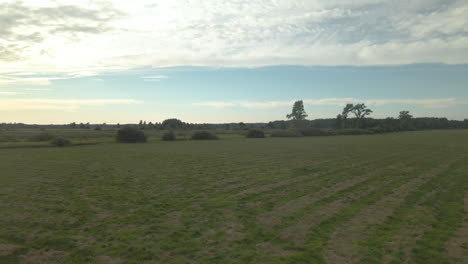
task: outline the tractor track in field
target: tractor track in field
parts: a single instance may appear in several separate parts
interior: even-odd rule
[[[460,263],[464,260],[468,260],[468,192],[466,192],[464,199],[464,220],[462,226],[458,228],[454,235],[447,243],[446,248],[450,263]]]
[[[336,230],[332,235],[325,250],[325,258],[328,263],[360,263],[360,255],[357,247],[358,243],[365,239],[368,231],[372,226],[381,222],[391,215],[395,210],[413,190],[427,181],[431,178],[435,177],[448,168],[452,164],[445,164],[434,169],[407,182],[393,190],[391,194],[378,201],[374,204],[368,207],[363,210],[349,221]]]

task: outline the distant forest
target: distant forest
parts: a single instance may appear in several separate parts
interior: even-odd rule
[[[273,121],[266,123],[224,123],[220,124],[198,123],[188,123],[175,119],[168,119],[162,122],[152,122],[140,121],[139,123],[127,124],[96,124],[84,123],[56,124],[42,125],[18,123],[0,123],[0,128],[69,128],[84,129],[117,128],[125,126],[134,126],[143,129],[158,129],[162,130],[179,129],[185,129],[189,130],[194,129],[214,129],[241,130],[253,128],[270,129],[288,129],[292,127],[294,120],[283,120]],[[360,128],[364,129],[379,128],[391,131],[402,130],[448,129],[468,129],[468,118],[463,121],[455,120],[449,120],[446,118],[423,117],[419,118],[412,118],[408,124],[403,125],[401,120],[396,118],[387,118],[383,119],[365,118],[362,123]],[[336,118],[328,118],[326,119],[304,120],[300,123],[302,128],[335,129],[340,128]],[[349,123],[348,129],[354,127],[352,124],[356,122],[356,118],[351,118],[347,120]]]

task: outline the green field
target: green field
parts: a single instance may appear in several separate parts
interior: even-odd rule
[[[119,144],[111,142],[88,146],[0,149],[0,263],[328,263],[463,263],[468,257],[468,130],[412,132],[358,136],[247,139],[239,137],[225,137],[220,140],[164,142],[153,140],[146,144]]]

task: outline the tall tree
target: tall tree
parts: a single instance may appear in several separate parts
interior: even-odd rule
[[[412,124],[411,123],[413,117],[414,116],[410,115],[409,111],[400,111],[399,115],[400,125],[400,129],[405,130],[411,129]]]
[[[355,115],[357,123],[357,127],[360,128],[361,128],[362,124],[362,122],[366,116],[371,114],[373,111],[366,106],[365,104],[361,103],[362,104],[357,104],[352,108],[351,112]]]
[[[341,128],[346,128],[348,124],[348,121],[347,121],[349,113],[353,110],[354,106],[353,104],[347,104],[344,108],[341,115],[342,120],[341,125],[342,125]]]
[[[300,101],[296,101],[293,106],[292,113],[286,116],[289,120],[290,118],[293,122],[293,126],[297,128],[299,128],[301,125],[302,121],[304,121],[307,117],[308,116],[304,109],[304,105],[302,100],[298,100]]]

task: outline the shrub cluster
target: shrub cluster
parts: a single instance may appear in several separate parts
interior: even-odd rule
[[[61,137],[57,137],[53,139],[50,142],[51,145],[59,147],[63,147],[71,145],[72,143],[71,141],[65,138]]]
[[[29,138],[30,141],[36,142],[49,141],[53,139],[54,137],[54,136],[46,132],[41,132],[43,133],[37,134]]]
[[[143,131],[137,128],[133,127],[125,127],[118,130],[116,140],[119,143],[143,143],[147,141],[147,138]]]
[[[347,135],[366,135],[378,133],[383,133],[383,131],[371,129],[329,129],[309,128],[305,128],[298,131],[304,136],[326,136]]]
[[[17,142],[20,140],[14,136],[10,135],[4,135],[0,137],[0,142]]]
[[[172,141],[176,140],[176,136],[174,132],[173,131],[169,131],[165,133],[164,133],[162,137],[162,140],[165,141]]]
[[[367,129],[342,129],[340,130],[336,130],[336,133],[339,135],[365,135],[374,134],[375,132],[371,130]]]
[[[193,132],[191,139],[194,140],[215,140],[219,138],[214,134],[210,132],[206,131],[198,131],[194,133]]]
[[[320,129],[316,128],[305,128],[298,131],[304,136],[331,136],[336,135],[336,132],[331,130]]]
[[[299,137],[303,136],[300,132],[292,130],[275,130],[277,131],[273,131],[271,135],[273,137]]]
[[[250,129],[247,134],[246,137],[249,138],[265,138],[265,135],[263,131],[258,129]]]

